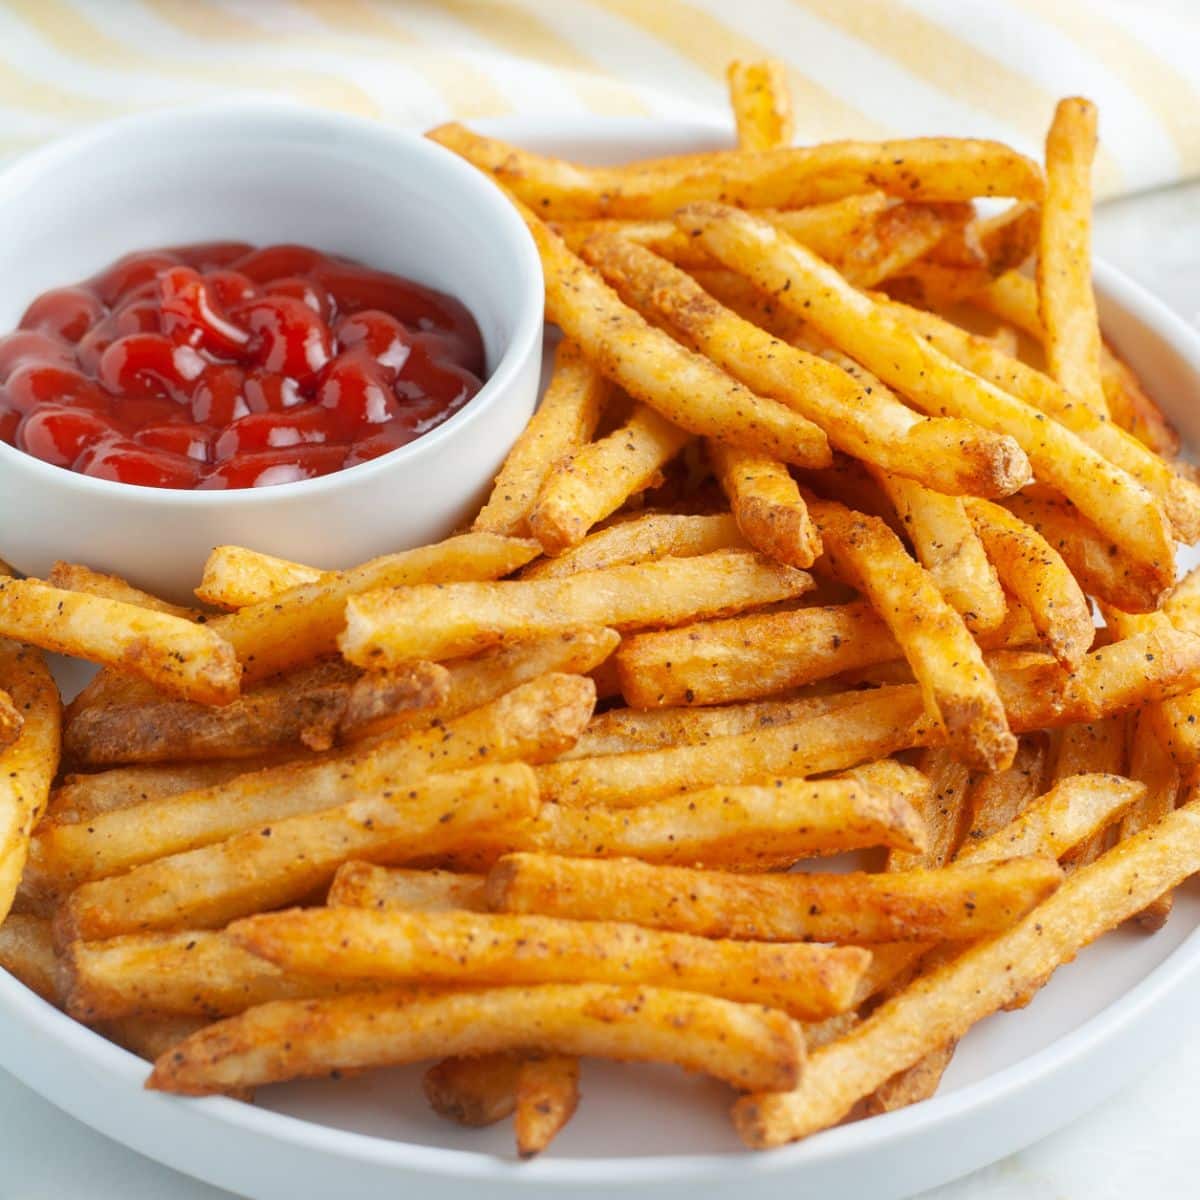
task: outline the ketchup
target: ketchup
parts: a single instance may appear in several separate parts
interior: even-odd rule
[[[48,291],[28,306],[17,331],[0,338],[0,438],[46,462],[95,477],[154,487],[215,490],[263,486],[312,478],[366,462],[412,441],[444,422],[479,390],[485,362],[479,329],[466,308],[453,298],[408,280],[295,244],[256,248],[240,243],[214,243],[132,253],[84,283]]]

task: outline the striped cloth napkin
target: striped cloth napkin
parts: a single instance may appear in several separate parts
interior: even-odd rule
[[[13,153],[93,121],[131,111],[265,93],[414,126],[513,113],[558,117],[592,113],[686,118],[725,116],[723,70],[730,57],[778,56],[790,66],[800,140],[942,133],[998,137],[1037,154],[1057,96],[1084,93],[1099,103],[1104,143],[1097,161],[1097,191],[1110,195],[1156,186],[1200,172],[1200,24],[1195,0],[685,0],[0,0],[0,153]]]

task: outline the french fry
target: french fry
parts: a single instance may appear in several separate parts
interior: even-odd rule
[[[941,722],[950,740],[968,762],[994,769],[1007,764],[1016,748],[996,688],[979,649],[958,614],[948,604],[929,575],[907,553],[897,538],[881,520],[854,512],[833,501],[813,500],[808,504],[829,560],[839,577],[859,588],[871,603],[901,647],[922,690],[927,710]]]
[[[241,916],[298,901],[330,881],[341,863],[357,859],[398,863],[469,849],[484,832],[493,837],[508,824],[534,815],[537,802],[536,781],[528,765],[513,762],[417,780],[398,795],[364,795],[339,807],[303,814],[234,835],[226,840],[147,863],[115,878],[95,880],[76,889],[58,911],[56,930],[62,945],[75,940],[95,941],[135,932],[219,927]]]
[[[635,307],[669,322],[698,349],[759,394],[781,400],[821,427],[834,447],[895,473],[925,479],[935,490],[951,493],[971,492],[991,496],[1007,495],[1029,481],[1028,461],[1012,439],[966,421],[915,414],[886,390],[860,384],[837,366],[781,340],[723,307],[693,279],[644,249],[613,236],[589,241],[584,252]]]
[[[701,355],[691,353],[667,334],[655,328],[628,306],[532,212],[518,205],[541,255],[546,284],[546,315],[576,342],[591,363],[636,399],[656,409],[667,420],[692,434],[711,436],[800,465],[821,465],[829,461],[829,445],[823,432],[800,414],[773,400],[757,396]]]
[[[1200,868],[1200,806],[1194,800],[1069,877],[1060,888],[1009,931],[982,942],[919,979],[885,1003],[846,1036],[814,1052],[797,1090],[745,1097],[734,1106],[734,1123],[747,1146],[762,1148],[796,1140],[839,1121],[858,1100],[927,1053],[961,1036],[975,1023],[1041,981],[1094,939],[1134,914]]]
[[[809,575],[744,551],[728,551],[682,559],[670,559],[579,573],[560,579],[409,587],[354,597],[346,605],[342,650],[350,661],[376,669],[418,659],[460,657],[503,641],[568,631],[581,625],[598,624],[624,629],[654,624],[677,624],[704,616],[726,615],[743,609],[797,597],[812,587]]]
[[[214,548],[205,562],[201,582],[194,591],[198,599],[217,608],[234,610],[264,602],[295,587],[315,582],[325,573],[319,569],[234,545],[222,545]]]
[[[98,815],[84,824],[48,824],[39,829],[30,867],[38,891],[58,894],[85,880],[101,879],[142,864],[216,843],[260,826],[353,803],[358,796],[388,799],[425,775],[461,770],[485,760],[493,763],[550,758],[572,743],[592,714],[593,692],[590,681],[578,676],[547,675],[513,690],[492,703],[439,726],[388,739],[343,756],[323,761],[292,763],[231,779],[204,789]]]
[[[1021,738],[1014,761],[1008,768],[981,776],[971,787],[967,801],[967,829],[964,842],[967,847],[983,839],[989,838],[1014,821],[1043,790],[1043,781],[1047,773],[1047,746],[1045,737],[1034,734]]]
[[[1073,666],[1090,649],[1095,633],[1090,604],[1062,557],[1044,537],[1005,508],[987,501],[970,498],[962,502],[1005,588],[1020,600],[1054,656],[1066,666]]]
[[[493,910],[517,913],[538,913],[584,921],[616,921],[709,937],[775,942],[828,941],[858,945],[877,942],[972,939],[1009,927],[1056,888],[1063,875],[1053,859],[1034,857],[896,873],[748,875],[644,864],[631,859],[581,859],[522,853],[503,857],[488,875],[487,896]]]
[[[487,910],[484,876],[433,869],[386,868],[365,862],[348,862],[338,869],[327,897],[328,906],[423,912],[462,911],[482,912]]]
[[[616,511],[632,496],[654,486],[661,478],[661,468],[684,448],[691,436],[645,405],[638,405],[624,424],[605,437],[585,445],[557,461],[547,472],[528,517],[529,530],[551,556],[579,544],[593,526]]]
[[[517,1090],[523,1062],[521,1056],[505,1053],[493,1053],[472,1057],[445,1058],[427,1070],[422,1079],[422,1090],[432,1109],[439,1115],[466,1127],[479,1128],[489,1126],[513,1114],[517,1104]]]
[[[819,332],[926,411],[966,418],[994,431],[1011,435],[1026,453],[1037,478],[1061,492],[1103,532],[1166,587],[1173,572],[1173,552],[1166,517],[1154,498],[1133,478],[1107,461],[1064,426],[1047,420],[1032,407],[961,368],[844,281],[836,271],[753,215],[720,205],[694,205],[680,215],[681,226],[696,233],[721,261],[748,274],[759,287],[773,291],[784,306],[806,317]]]
[[[759,61],[731,61],[726,69],[726,77],[737,130],[739,147],[746,150],[762,151],[788,145],[794,137],[794,122],[791,98],[786,79],[786,67],[777,59],[764,59]]]
[[[574,1114],[579,1102],[579,1060],[576,1056],[557,1054],[525,1058],[520,1069],[516,1085],[514,1125],[518,1155],[521,1159],[530,1159],[545,1150]]]
[[[24,718],[12,698],[7,692],[0,690],[0,750],[12,744],[19,736],[24,722]]]
[[[551,220],[604,216],[642,218],[668,216],[682,205],[699,200],[719,200],[744,206],[791,208],[878,189],[909,200],[961,201],[984,195],[1009,195],[1021,199],[1040,200],[1042,185],[1041,172],[1034,163],[999,143],[960,139],[917,139],[877,142],[834,142],[818,146],[751,153],[735,151],[638,163],[628,167],[586,167],[533,154],[500,141],[479,136],[458,124],[447,124],[426,134],[515,191],[522,201]]]
[[[1051,374],[1070,394],[1104,418],[1109,414],[1100,376],[1100,333],[1091,277],[1092,164],[1096,147],[1096,108],[1089,101],[1070,97],[1059,102],[1046,141],[1046,184],[1037,265],[1039,312],[1044,333],[1044,349]]]
[[[555,1053],[670,1063],[719,1078],[739,1089],[793,1087],[803,1064],[803,1042],[795,1025],[785,1014],[693,993],[595,984],[503,988],[428,997],[405,992],[310,1001],[285,1001],[259,1007],[202,1031],[157,1061],[146,1087],[185,1094],[207,1094],[235,1086],[250,1086],[353,1069],[396,1065],[448,1054],[461,1058],[506,1051]]]
[[[365,674],[340,662],[329,660],[293,671],[246,692],[231,704],[216,708],[180,700],[161,700],[146,704],[91,706],[75,714],[65,729],[64,750],[74,763],[88,766],[214,758],[250,758],[285,749],[327,750],[336,743],[356,740],[388,718],[410,709],[433,709],[446,699],[451,685],[448,671],[434,663],[414,663],[397,671]]]
[[[903,273],[912,265],[947,242],[961,242],[972,213],[971,206],[964,204],[921,205],[904,204],[895,206],[881,214],[865,235],[847,247],[836,259],[837,268],[849,281],[860,287],[869,287]]]
[[[85,593],[176,616],[182,619],[195,620],[198,614],[194,609],[172,604],[133,586],[117,576],[96,571],[81,564],[59,561],[54,563],[46,581],[50,586],[64,590]]]
[[[0,635],[130,672],[175,695],[209,704],[225,704],[238,697],[240,670],[233,647],[212,628],[172,615],[86,593],[54,588],[38,581],[0,578]]]
[[[557,347],[552,377],[536,413],[512,447],[495,481],[491,494],[474,522],[473,529],[506,535],[528,536],[527,520],[538,495],[556,463],[589,442],[613,391],[612,386],[584,357],[577,346],[566,338]]]
[[[543,558],[533,562],[520,573],[523,579],[560,578],[583,571],[656,560],[667,557],[691,557],[723,550],[748,548],[732,514],[691,515],[653,512],[613,523],[590,533],[583,541],[554,558]]]
[[[50,1004],[60,1005],[59,966],[53,943],[51,922],[46,918],[20,913],[10,913],[0,924],[0,967]]]
[[[960,614],[971,633],[978,634],[994,629],[1003,621],[1007,606],[1000,580],[968,515],[963,499],[938,493],[910,479],[886,472],[876,472],[875,476],[890,500],[920,562],[926,569],[946,600]]]
[[[885,870],[889,872],[942,867],[954,856],[965,833],[967,807],[966,803],[971,771],[943,746],[923,751],[918,761],[919,770],[927,777],[929,784],[924,793],[914,798],[913,803],[925,829],[925,844],[917,849],[890,848],[885,863]]]
[[[778,1008],[800,1019],[820,1019],[846,1009],[870,955],[857,947],[764,944],[750,941],[722,941],[604,921],[576,921],[538,916],[464,912],[412,913],[351,908],[315,908],[258,915],[233,923],[226,934],[238,945],[295,975],[350,981],[468,987],[579,983],[664,986]]]
[[[1145,795],[1134,803],[1122,816],[1117,831],[1118,840],[1128,839],[1160,820],[1174,809],[1182,788],[1181,772],[1166,751],[1149,715],[1144,711],[1135,717],[1129,747],[1129,775],[1145,787]],[[1173,907],[1173,894],[1168,891],[1159,896],[1137,915],[1136,922],[1148,932],[1155,932],[1164,925]]]
[[[284,970],[249,952],[224,932],[192,930],[175,933],[133,934],[104,941],[74,942],[67,949],[62,965],[66,1010],[78,1020],[89,1024],[103,1020],[158,1014],[203,1017],[210,1020],[238,1013],[252,1006],[279,999],[316,997],[349,990],[337,981]],[[354,990],[364,990],[361,982]]]
[[[706,446],[714,471],[728,499],[739,529],[749,544],[767,557],[793,567],[806,568],[812,565],[821,550],[821,541],[798,489],[784,464],[761,455],[711,441]]]
[[[122,1018],[97,1023],[94,1030],[105,1038],[152,1064],[160,1055],[167,1053],[183,1041],[209,1024],[204,1018],[150,1014],[150,1015]],[[222,1093],[243,1100],[252,1100],[252,1090],[232,1088]]]
[[[58,767],[60,744],[60,703],[59,694],[41,653],[32,647],[0,639],[0,682],[24,716],[19,738],[0,751],[0,923],[9,914],[26,864],[31,833],[47,805],[50,787]]]

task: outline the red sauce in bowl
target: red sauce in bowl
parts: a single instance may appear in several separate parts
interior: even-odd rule
[[[30,304],[17,331],[0,338],[0,438],[43,461],[94,477],[156,487],[223,490],[298,481],[363,463],[413,441],[445,421],[479,390],[485,364],[479,327],[460,301],[422,285],[305,247],[219,243],[134,253],[81,284],[49,291]]]

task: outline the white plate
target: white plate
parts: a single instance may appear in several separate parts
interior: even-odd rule
[[[753,1155],[740,1150],[725,1116],[730,1096],[720,1086],[665,1069],[586,1063],[581,1111],[544,1157],[527,1165],[513,1162],[508,1124],[479,1132],[459,1130],[430,1114],[419,1091],[419,1069],[384,1072],[341,1083],[308,1083],[263,1089],[254,1107],[223,1099],[183,1100],[143,1091],[145,1064],[71,1021],[0,972],[0,1065],[81,1121],[153,1159],[256,1200],[352,1195],[358,1200],[393,1200],[407,1188],[447,1197],[614,1194],[626,1197],[703,1194],[743,1199],[781,1193],[896,1200],[981,1166],[1041,1138],[1117,1091],[1164,1053],[1200,999],[1200,885],[1183,887],[1168,926],[1154,937],[1124,931],[1108,936],[1058,973],[1029,1008],[985,1020],[963,1040],[937,1098],[900,1112],[832,1130],[780,1151]],[[1200,339],[1162,305],[1111,268],[1096,267],[1105,330],[1135,365],[1193,445],[1200,445]],[[594,161],[698,149],[721,144],[725,132],[714,127],[609,121],[539,123],[495,122],[494,131],[530,146]]]

